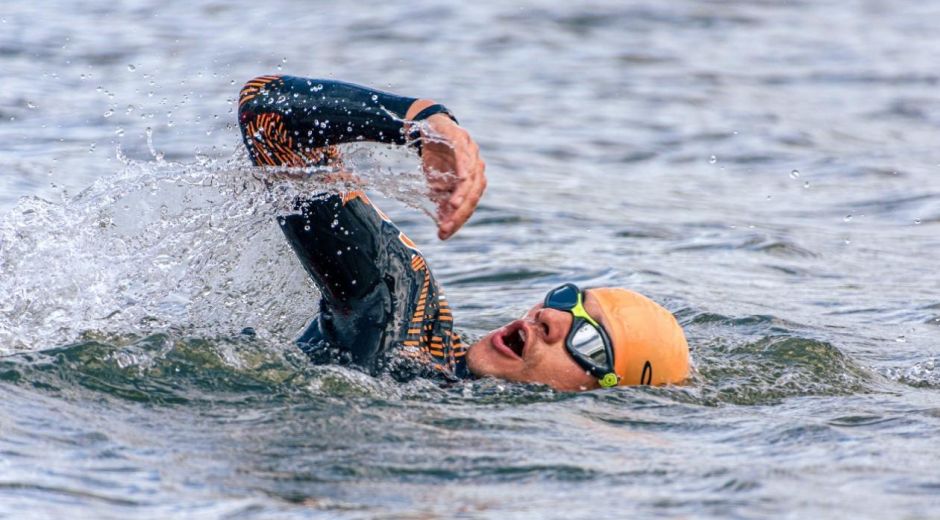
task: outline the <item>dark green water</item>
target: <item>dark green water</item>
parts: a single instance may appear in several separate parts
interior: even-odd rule
[[[940,295],[940,182],[937,8],[922,2],[600,2],[565,5],[479,3],[448,7],[422,2],[353,5],[229,2],[83,4],[52,0],[9,6],[0,17],[0,215],[0,517],[177,518],[583,518],[605,516],[740,518],[937,518],[940,511]],[[379,148],[350,149],[351,162],[398,224],[418,243],[447,291],[459,329],[471,339],[516,317],[559,282],[630,287],[667,305],[687,331],[696,368],[693,383],[681,388],[626,388],[580,395],[484,380],[442,388],[429,380],[403,384],[336,367],[312,367],[291,342],[316,309],[316,294],[280,235],[273,218],[297,190],[323,189],[311,181],[264,186],[241,152],[231,107],[240,83],[257,74],[279,72],[342,78],[438,99],[452,108],[481,144],[490,186],[473,221],[449,242],[437,242],[413,157]]]

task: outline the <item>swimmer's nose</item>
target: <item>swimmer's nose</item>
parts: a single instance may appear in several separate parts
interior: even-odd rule
[[[540,308],[534,312],[534,320],[538,326],[539,331],[546,342],[551,343],[558,341],[563,340],[571,324],[572,318],[570,313],[548,308]]]

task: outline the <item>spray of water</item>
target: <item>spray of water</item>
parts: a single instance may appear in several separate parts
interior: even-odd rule
[[[297,196],[349,189],[350,185],[324,184],[320,172],[310,170],[266,171],[251,166],[242,155],[225,160],[200,158],[188,163],[169,163],[153,150],[155,162],[131,162],[118,152],[123,169],[101,178],[78,195],[55,201],[26,196],[0,222],[0,325],[0,354],[46,348],[73,341],[91,332],[142,335],[165,331],[201,337],[230,336],[250,327],[259,337],[279,341],[291,341],[316,312],[318,295],[278,229],[275,218],[290,211]],[[414,164],[403,175],[400,168],[381,164],[385,154],[362,148],[348,153],[350,168],[368,187],[428,212],[425,182]]]

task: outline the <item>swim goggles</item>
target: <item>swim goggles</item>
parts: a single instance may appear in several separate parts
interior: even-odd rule
[[[565,347],[579,365],[597,379],[601,387],[607,388],[616,386],[620,379],[614,371],[614,360],[612,343],[604,327],[588,314],[583,305],[583,293],[575,284],[567,283],[548,292],[544,301],[544,307],[571,313],[573,317],[573,323],[565,341]]]

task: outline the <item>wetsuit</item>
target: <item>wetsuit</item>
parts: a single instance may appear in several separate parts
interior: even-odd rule
[[[321,292],[320,312],[297,343],[317,363],[355,364],[373,374],[387,372],[400,380],[433,375],[455,378],[467,376],[464,345],[453,328],[453,319],[446,300],[417,247],[360,191],[343,194],[315,194],[295,201],[295,213],[278,218],[283,233]],[[242,88],[239,101],[239,123],[250,158],[256,165],[298,167],[329,164],[340,158],[336,145],[362,140],[401,144],[412,141],[404,132],[404,115],[415,100],[342,82],[286,76],[261,76],[250,81]],[[421,112],[440,112],[444,107]]]

